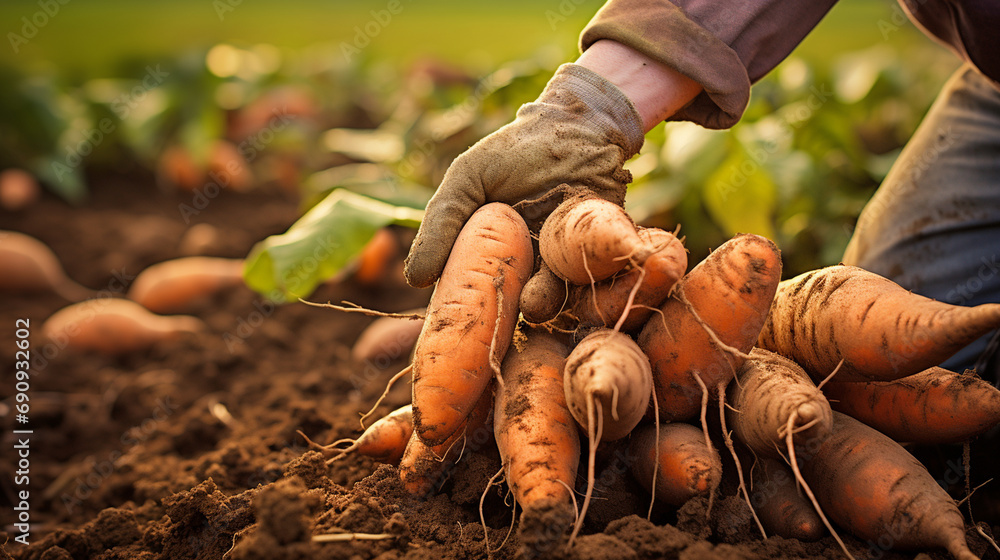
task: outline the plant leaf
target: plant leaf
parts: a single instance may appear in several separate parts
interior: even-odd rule
[[[709,214],[716,223],[729,235],[740,233],[753,233],[776,241],[776,236],[772,215],[775,209],[777,188],[771,177],[760,163],[750,158],[744,149],[741,147],[734,150],[722,165],[708,178],[703,187],[702,196]]]
[[[340,188],[336,189],[304,215],[283,234],[271,236],[254,246],[247,258],[244,279],[249,287],[277,301],[292,301],[309,295],[320,283],[333,277],[357,257],[363,248],[379,229],[392,224],[416,228],[422,219],[423,211],[394,205]]]

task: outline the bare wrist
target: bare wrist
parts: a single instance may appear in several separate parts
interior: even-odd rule
[[[700,85],[677,71],[623,44],[608,40],[602,40],[595,43],[577,59],[576,63],[599,74],[619,88],[632,102],[642,119],[644,131],[648,131],[682,108],[703,90]]]

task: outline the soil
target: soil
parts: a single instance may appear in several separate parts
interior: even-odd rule
[[[706,500],[693,500],[678,510],[658,506],[647,521],[648,495],[630,478],[622,445],[608,444],[599,449],[597,489],[581,537],[569,552],[560,538],[539,538],[539,524],[510,531],[515,515],[503,484],[485,489],[500,465],[495,448],[466,455],[435,495],[416,499],[404,493],[394,468],[354,454],[328,467],[321,453],[309,450],[298,429],[320,443],[358,435],[358,416],[378,398],[387,379],[405,366],[405,358],[352,362],[351,345],[371,317],[296,304],[277,306],[246,289],[235,289],[196,306],[192,313],[206,320],[211,332],[162,342],[148,350],[115,357],[65,352],[42,341],[38,333],[45,318],[68,303],[53,294],[5,296],[0,301],[2,456],[0,508],[2,559],[286,559],[301,558],[414,559],[501,558],[838,558],[842,555],[830,536],[812,544],[774,537],[762,541],[729,476],[709,510]],[[148,177],[94,178],[91,200],[76,208],[48,196],[21,214],[0,211],[1,227],[30,234],[50,245],[73,279],[108,296],[119,297],[136,273],[152,263],[193,253],[227,257],[244,257],[254,242],[286,229],[301,213],[297,201],[279,193],[222,193],[186,223],[178,207],[193,202],[191,193],[162,193]],[[350,279],[325,284],[310,298],[316,301],[350,301],[383,311],[402,311],[425,305],[430,291],[407,288],[398,268],[376,284],[361,285]],[[13,408],[15,319],[30,319],[33,363],[30,382],[30,425],[16,425]],[[921,451],[932,473],[952,484],[953,495],[961,495],[960,447]],[[888,552],[844,536],[857,558],[948,558],[943,551]],[[978,491],[972,500],[987,532],[1000,521],[995,483]],[[29,485],[16,483],[15,429],[30,428]],[[974,484],[1000,470],[991,452],[996,438],[974,445]],[[15,510],[28,489],[29,545],[18,544]],[[312,543],[313,534],[373,533],[379,540]],[[409,386],[400,382],[380,410],[386,412],[409,402]],[[985,558],[999,558],[972,529],[969,546]]]

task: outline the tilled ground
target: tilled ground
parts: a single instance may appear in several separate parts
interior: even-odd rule
[[[227,291],[193,311],[211,327],[209,335],[188,335],[118,359],[64,352],[37,337],[44,319],[67,303],[54,295],[4,296],[0,303],[1,324],[3,452],[0,505],[5,556],[21,559],[350,558],[515,558],[523,551],[512,523],[511,499],[502,484],[486,490],[480,523],[480,502],[489,479],[500,468],[496,450],[466,455],[434,497],[418,500],[403,493],[394,469],[354,455],[328,467],[320,453],[308,450],[297,429],[322,442],[358,435],[358,413],[373,404],[390,376],[405,365],[405,358],[353,363],[349,347],[370,318],[297,304],[276,307],[246,289]],[[24,214],[0,213],[3,228],[32,234],[51,246],[73,278],[105,296],[119,297],[137,272],[150,264],[185,254],[192,246],[191,227],[208,223],[218,235],[202,236],[201,253],[242,258],[257,239],[282,231],[298,217],[297,202],[278,195],[222,193],[187,223],[177,206],[191,203],[191,195],[160,193],[145,180],[100,180],[91,201],[77,209],[48,197]],[[729,479],[709,510],[705,501],[692,501],[678,511],[657,507],[647,522],[648,496],[628,475],[628,458],[619,444],[599,448],[597,486],[583,535],[571,551],[525,549],[528,556],[582,558],[834,558],[842,556],[831,537],[814,544],[776,538],[762,541]],[[33,332],[30,423],[29,546],[16,543],[15,510],[23,486],[15,482],[16,463],[13,402],[14,321],[29,318]],[[318,301],[350,301],[379,310],[398,311],[425,305],[430,291],[406,288],[399,273],[372,287],[347,281],[325,285],[311,299]],[[917,449],[935,476],[961,495],[961,448]],[[975,494],[976,517],[994,527],[1000,519],[993,482]],[[992,453],[996,438],[973,446],[975,480],[1000,470]],[[918,552],[897,553],[847,538],[857,558],[913,558]],[[383,534],[379,540],[314,544],[310,536],[329,533]],[[383,407],[386,412],[409,401],[409,385],[398,384]],[[969,543],[978,555],[999,557],[971,530]],[[927,558],[947,558],[943,552],[929,550]]]

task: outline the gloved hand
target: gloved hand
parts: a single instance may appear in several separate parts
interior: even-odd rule
[[[563,183],[590,188],[597,196],[622,205],[631,174],[622,165],[638,152],[645,140],[642,120],[629,99],[614,85],[593,71],[576,64],[564,64],[559,68],[536,101],[522,106],[513,121],[478,142],[456,158],[448,169],[440,186],[428,204],[425,215],[405,263],[405,275],[409,285],[426,288],[439,277],[455,240],[468,218],[484,203],[499,201],[512,205],[522,201],[538,198]]]

